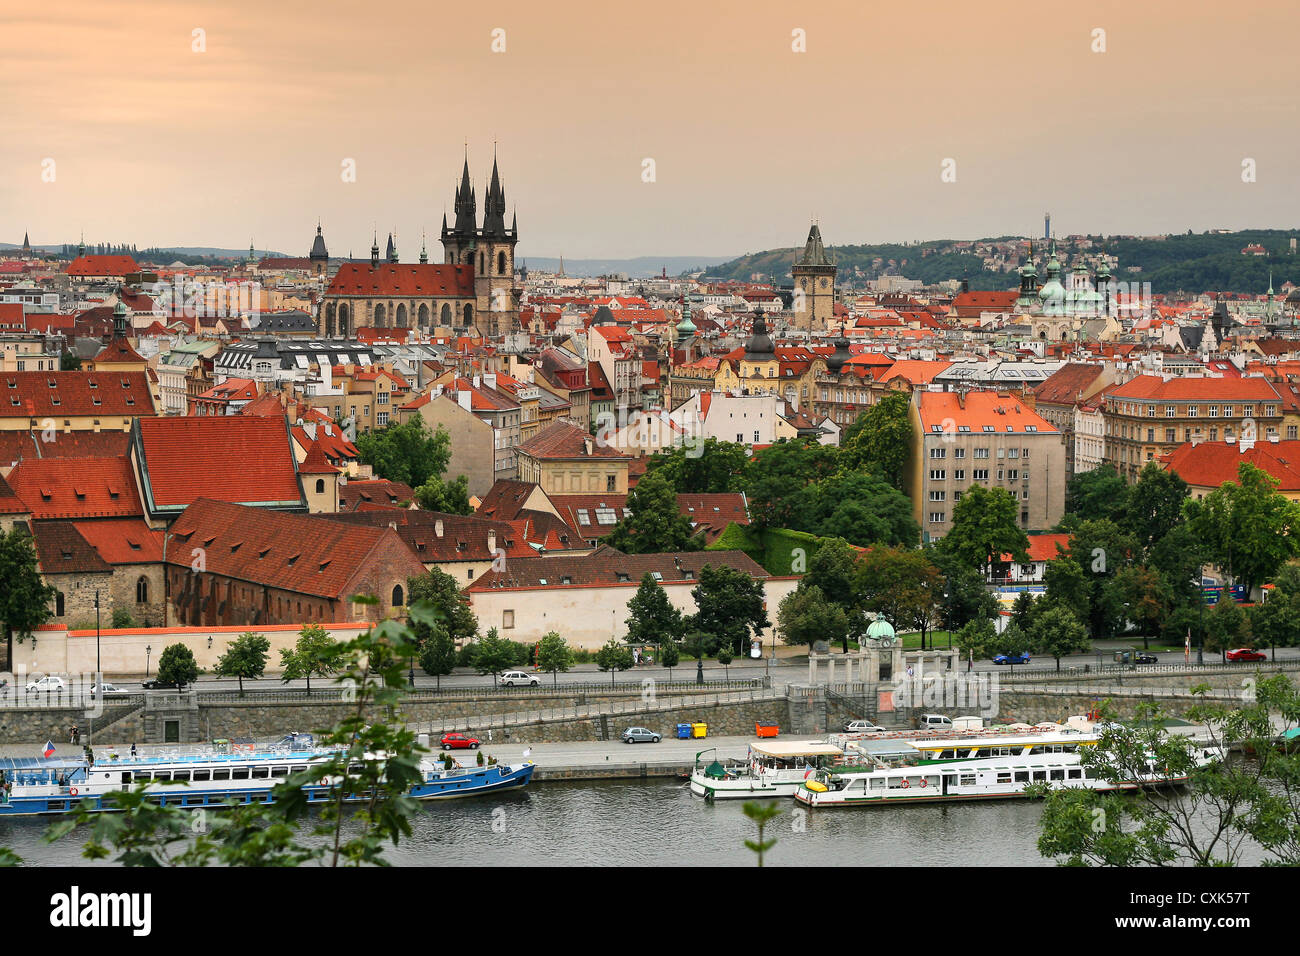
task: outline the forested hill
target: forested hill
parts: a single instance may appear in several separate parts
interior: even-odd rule
[[[1223,291],[1262,293],[1268,288],[1271,270],[1275,290],[1289,280],[1300,285],[1300,255],[1290,254],[1290,239],[1300,236],[1300,230],[1246,230],[1233,232],[1174,235],[1162,238],[1088,236],[1077,245],[1069,239],[1057,239],[1058,252],[1067,271],[1080,254],[1090,266],[1100,251],[1119,259],[1113,272],[1117,280],[1150,282],[1155,293]],[[899,275],[931,285],[950,279],[965,279],[976,291],[1017,288],[1017,271],[1003,271],[998,260],[1014,237],[997,237],[958,244],[956,240],[936,240],[919,243],[836,246],[832,251],[840,268],[839,280],[860,282],[886,275]],[[752,253],[707,269],[707,277],[748,280],[757,273],[786,285],[791,281],[790,266],[800,249],[789,248]],[[1046,249],[1041,239],[1036,239],[1034,249],[1041,282]],[[1241,250],[1254,243],[1264,247],[1268,255],[1243,255]]]

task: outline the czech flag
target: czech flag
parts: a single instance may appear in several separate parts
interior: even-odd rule
[[[55,748],[51,741],[47,739],[43,752],[43,756],[48,758],[55,753]]]

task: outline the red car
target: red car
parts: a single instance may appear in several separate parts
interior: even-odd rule
[[[1267,660],[1267,655],[1263,653],[1247,648],[1241,648],[1227,651],[1226,655],[1227,661],[1263,661]]]
[[[443,750],[458,749],[476,749],[481,745],[479,740],[460,733],[448,733],[443,736],[440,741]]]

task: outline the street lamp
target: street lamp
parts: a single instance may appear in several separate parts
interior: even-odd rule
[[[98,588],[95,593],[96,625],[96,640],[97,662],[96,670],[97,678],[102,680],[102,669],[100,655],[100,593]]]
[[[151,645],[146,645],[146,679],[148,679],[150,670],[149,662],[151,650]]]

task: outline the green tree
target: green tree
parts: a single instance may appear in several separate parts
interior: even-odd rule
[[[679,609],[672,605],[665,590],[654,578],[651,572],[645,572],[636,593],[627,603],[629,616],[626,620],[627,632],[625,639],[628,644],[638,644],[672,642],[680,638],[683,628],[683,617]]]
[[[342,646],[320,624],[308,623],[301,628],[298,639],[293,649],[282,648],[280,652],[283,683],[305,678],[307,683],[307,695],[311,693],[310,682],[313,676],[324,677],[335,674],[342,665]]]
[[[749,455],[744,445],[707,438],[701,442],[691,441],[656,454],[647,459],[647,475],[660,472],[677,494],[736,493],[744,488],[749,461]]]
[[[1187,506],[1192,530],[1205,542],[1211,558],[1233,581],[1244,586],[1248,595],[1300,552],[1300,505],[1290,501],[1276,491],[1278,482],[1266,472],[1244,461],[1239,464],[1237,483],[1227,482],[1200,501],[1188,501]]]
[[[1132,565],[1120,570],[1110,583],[1114,594],[1114,603],[1125,607],[1125,617],[1137,626],[1143,637],[1144,648],[1149,647],[1149,636],[1158,634],[1171,609],[1172,604],[1166,583],[1158,572],[1144,565]]]
[[[1123,477],[1119,475],[1113,466],[1105,464],[1086,472],[1077,474],[1067,483],[1065,512],[1081,520],[1104,519],[1118,521],[1124,513],[1129,493],[1129,488]]]
[[[13,668],[13,642],[16,635],[20,643],[31,636],[32,631],[44,624],[53,616],[52,606],[59,592],[42,578],[33,541],[25,526],[16,526],[6,534],[0,534],[0,583],[0,615],[4,628],[7,666]]]
[[[672,670],[679,664],[680,656],[680,651],[677,642],[672,640],[666,640],[660,645],[659,654],[659,663],[661,666],[669,669],[669,680],[672,681]]]
[[[747,642],[770,625],[765,608],[766,599],[763,582],[742,571],[723,566],[706,565],[699,573],[698,584],[691,592],[698,609],[694,617],[694,627],[714,635],[719,641],[728,643],[735,654],[747,653]]]
[[[958,631],[971,622],[988,621],[998,614],[998,602],[989,590],[983,576],[978,569],[966,565],[956,556],[943,548],[928,546],[925,552],[943,576],[940,615],[943,626],[951,632]]]
[[[422,510],[459,515],[470,515],[474,513],[469,501],[468,478],[464,475],[460,475],[453,481],[448,482],[437,476],[431,476],[421,485],[415,489],[415,500]]]
[[[781,809],[779,805],[773,803],[763,804],[756,801],[748,801],[741,807],[744,814],[756,823],[758,834],[757,840],[745,840],[745,846],[756,853],[758,867],[762,867],[765,853],[774,847],[777,839],[764,840],[764,834],[767,824],[774,818],[780,815]]]
[[[111,617],[111,627],[115,629],[136,627],[137,623],[128,608],[115,608]]]
[[[181,688],[196,681],[199,671],[192,651],[184,644],[176,643],[165,648],[159,656],[158,663],[157,679],[164,684],[174,684]]]
[[[747,471],[747,493],[751,521],[757,531],[767,528],[792,528],[805,531],[792,521],[793,505],[797,495],[804,488],[834,474],[838,464],[838,449],[820,444],[813,440],[783,440],[757,451]]]
[[[408,578],[407,586],[409,603],[427,601],[432,609],[432,619],[449,634],[454,643],[461,644],[473,641],[478,632],[478,622],[455,578],[435,567],[421,576]],[[417,620],[412,622],[413,630],[417,642],[423,644],[431,635],[430,629]]]
[[[778,631],[783,642],[791,645],[806,644],[811,649],[818,640],[832,641],[843,640],[848,630],[848,623],[843,609],[828,601],[819,587],[801,582],[799,586],[783,598],[778,607]]]
[[[361,462],[372,466],[379,477],[418,488],[426,483],[432,477],[442,477],[450,460],[450,438],[443,427],[431,434],[422,417],[417,415],[402,423],[392,423],[384,428],[360,434],[355,441]]]
[[[731,648],[726,642],[721,642],[718,646],[715,653],[715,657],[718,662],[724,666],[725,675],[727,680],[729,680],[729,665],[735,658]]]
[[[614,679],[617,672],[629,669],[633,666],[634,662],[632,651],[612,637],[596,652],[595,661],[600,671],[609,671],[611,675],[611,686],[614,686]]]
[[[228,646],[224,654],[219,658],[215,671],[216,676],[238,677],[240,697],[244,694],[243,679],[257,680],[261,678],[264,674],[270,651],[270,642],[264,635],[251,632],[246,632]]]
[[[542,637],[539,647],[537,662],[541,671],[553,673],[553,686],[558,686],[558,672],[568,672],[573,662],[573,653],[562,636],[557,631],[550,631]]]
[[[1206,615],[1205,634],[1205,649],[1220,652],[1222,660],[1226,661],[1226,650],[1251,645],[1250,620],[1245,611],[1232,597],[1226,588],[1218,601]]]
[[[81,360],[73,353],[65,349],[61,354],[60,359],[60,371],[70,371],[79,370],[81,366]]]
[[[1060,556],[1046,563],[1044,573],[1044,581],[1046,588],[1046,597],[1056,604],[1067,608],[1081,620],[1089,620],[1092,606],[1092,584],[1076,559],[1069,556]]]
[[[891,392],[859,417],[847,431],[841,445],[841,467],[868,472],[880,476],[901,492],[905,468],[911,454],[913,428],[910,420],[908,396],[900,392]]]
[[[1294,646],[1300,633],[1300,602],[1296,595],[1277,591],[1265,602],[1251,608],[1248,615],[1251,632],[1258,646],[1272,648],[1272,659],[1276,662],[1276,647]]]
[[[985,645],[985,651],[990,657],[998,655],[1007,655],[1012,658],[1033,652],[1034,646],[1034,641],[1030,633],[1013,619],[1000,633],[996,633]],[[1036,616],[1031,622],[1031,628],[1036,622]],[[1015,664],[1010,665],[1013,672]]]
[[[681,514],[675,493],[665,477],[660,473],[647,473],[628,494],[626,505],[631,515],[619,521],[607,537],[606,542],[612,547],[629,554],[663,553],[698,550],[701,546],[687,516]]]
[[[998,637],[992,620],[988,618],[977,618],[966,623],[954,636],[954,642],[968,660],[968,670],[972,667],[974,659],[981,659],[991,656],[989,649]]]
[[[925,551],[878,547],[862,555],[858,562],[857,592],[861,595],[865,610],[879,612],[900,632],[915,626],[921,631],[923,648],[930,623],[938,612],[941,601],[943,578],[941,572],[930,561]]]
[[[473,665],[479,674],[492,674],[495,688],[498,674],[515,664],[516,652],[512,642],[500,637],[497,629],[493,626],[478,644]]]
[[[1124,506],[1122,514],[1115,522],[1132,535],[1143,555],[1147,554],[1173,529],[1184,521],[1183,509],[1189,495],[1187,483],[1175,473],[1164,469],[1154,462],[1150,462],[1145,467],[1123,501]]]
[[[430,628],[422,623],[419,627],[429,630],[423,640],[416,638],[419,648],[419,662],[425,673],[436,677],[439,692],[441,676],[451,674],[457,660],[457,652],[455,640],[441,621]],[[418,629],[413,628],[413,633]]]
[[[1057,605],[1047,607],[1034,619],[1029,637],[1034,652],[1052,656],[1056,662],[1056,669],[1059,673],[1061,657],[1073,653],[1084,652],[1092,648],[1086,627],[1069,607]]]
[[[941,540],[938,546],[958,556],[966,566],[980,569],[987,577],[989,569],[1006,552],[1015,560],[1027,561],[1028,537],[1018,524],[1019,506],[1017,500],[1004,488],[987,489],[980,485],[973,485],[955,506],[952,515],[952,528]]]
[[[878,475],[850,472],[803,484],[784,505],[789,515],[786,527],[824,537],[840,537],[853,544],[866,547],[880,544],[899,547],[915,547],[919,540],[919,528],[913,516],[910,499]]]

